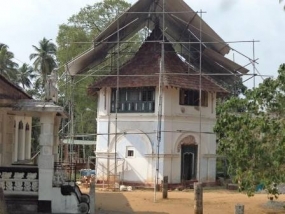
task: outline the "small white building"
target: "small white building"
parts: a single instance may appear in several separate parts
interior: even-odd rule
[[[49,101],[38,101],[34,100],[20,88],[1,75],[0,76],[0,187],[4,193],[9,213],[34,213],[38,212],[45,213],[88,213],[89,208],[87,203],[81,201],[75,192],[70,192],[64,195],[62,191],[62,186],[68,184],[66,179],[59,173],[64,171],[54,167],[59,160],[59,150],[58,152],[59,140],[58,133],[62,117],[66,117],[63,108]],[[31,157],[31,146],[32,118],[40,118],[40,135],[39,144],[40,149],[34,157]]]
[[[100,78],[89,87],[89,93],[98,97],[97,118],[96,170],[98,182],[111,182],[115,179],[119,182],[126,184],[153,185],[157,173],[159,182],[164,176],[168,176],[169,183],[174,184],[198,181],[209,183],[216,182],[216,137],[213,131],[216,119],[216,107],[217,97],[230,92],[222,86],[232,84],[239,78],[231,74],[245,73],[249,71],[224,56],[230,51],[229,45],[182,0],[139,0],[135,4],[95,38],[95,46],[68,64],[68,70],[71,75],[85,72],[97,66],[106,61],[112,61],[110,76]],[[114,63],[124,57],[125,46],[134,35],[143,28],[148,28],[150,33],[139,49],[130,59],[120,66]]]

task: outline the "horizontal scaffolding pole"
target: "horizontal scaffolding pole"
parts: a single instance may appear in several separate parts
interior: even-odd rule
[[[125,132],[109,133],[99,133],[81,134],[76,134],[72,136],[70,135],[66,135],[63,137],[75,137],[73,138],[80,137],[96,136],[101,135],[114,135],[118,134],[123,135],[129,135],[136,134],[140,135],[151,134],[157,134],[157,131],[155,130],[151,132],[135,132],[129,133]],[[186,133],[184,132],[191,133],[200,133],[200,132],[201,131],[187,130],[177,130],[171,131],[165,130],[161,130],[161,132],[168,133]],[[206,132],[201,132],[201,133],[208,134],[216,134],[213,132],[208,132],[204,131]]]
[[[119,32],[131,24],[137,21],[139,18],[137,18],[133,20],[127,24],[120,28],[116,31],[105,38],[99,42],[99,44],[102,43],[109,38],[114,35],[118,34],[118,32]],[[99,45],[97,43],[94,44]],[[100,37],[100,34],[99,35]]]
[[[243,74],[237,73],[239,74],[223,73],[219,73],[207,74],[201,73],[203,74],[196,73],[198,74],[190,73],[165,73],[162,75],[173,75],[190,76],[226,76],[262,76],[266,76],[270,77],[273,75],[261,75],[249,73],[250,74]],[[109,77],[145,77],[149,76],[150,77],[155,76],[155,77],[159,76],[159,73],[155,73],[157,74],[144,74],[146,75],[141,74],[129,75],[106,74],[92,74],[87,76],[90,76]],[[73,76],[86,76],[85,74],[77,74]]]
[[[170,42],[172,41],[166,42],[162,40],[158,40],[144,41],[139,40],[137,41],[120,41],[121,44],[125,44],[142,43],[156,43],[173,44],[200,44],[200,42],[199,41],[195,42],[191,41],[187,42]],[[202,41],[203,44],[219,44],[224,43],[228,44],[235,43],[250,43],[254,42],[250,40],[238,40],[236,41],[217,41],[213,42],[213,41],[210,42],[206,41]],[[97,45],[97,43],[100,44],[113,44],[118,42],[116,41],[102,41],[98,42],[72,42],[68,44],[74,44],[72,43],[79,44],[83,43],[93,44],[93,43]],[[261,42],[259,41],[254,41],[256,42]]]
[[[123,13],[126,14],[178,14],[193,13],[197,14],[200,13],[198,14],[204,13],[208,13],[204,11],[199,12],[201,11],[169,11],[165,12],[161,11],[143,12],[145,11],[130,12],[127,11]]]

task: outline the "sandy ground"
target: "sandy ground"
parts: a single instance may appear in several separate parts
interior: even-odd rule
[[[111,192],[96,190],[96,197],[95,201],[96,211],[97,214],[114,214],[125,213],[154,214],[194,214],[193,208],[194,206],[194,196],[193,189],[187,192],[175,191],[168,192],[168,199],[162,199],[162,192],[157,192],[156,203],[154,203],[154,191],[147,191],[137,190],[129,192]],[[248,198],[245,194],[234,191],[222,190],[204,190],[203,200],[204,210],[204,214],[209,214],[234,213],[235,205],[239,203],[245,205],[245,214],[274,214],[285,213],[285,209],[283,209],[281,203],[285,202],[285,195],[280,195],[277,202],[270,203],[267,198],[267,194],[257,194],[253,197]],[[89,192],[86,188],[83,192]],[[279,205],[279,207],[275,205]]]

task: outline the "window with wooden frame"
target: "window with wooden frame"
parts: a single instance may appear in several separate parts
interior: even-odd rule
[[[139,88],[119,88],[118,90],[119,97],[118,101],[117,112],[122,113],[132,113],[139,112],[143,113],[143,112],[147,113],[154,112],[155,108],[155,87],[141,87]],[[111,112],[115,112],[116,110],[116,88],[112,88],[111,101]]]
[[[200,105],[199,100],[199,92],[198,90],[184,89],[180,89],[180,93],[179,104],[181,105],[198,106]],[[201,106],[206,107],[208,106],[208,92],[204,91],[201,91]]]

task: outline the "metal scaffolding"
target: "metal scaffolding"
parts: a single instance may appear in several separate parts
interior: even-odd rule
[[[171,38],[167,41],[164,39],[170,36],[166,34],[167,27],[165,21],[165,15],[169,14],[178,21],[185,22],[176,16],[178,13],[192,13],[192,11],[170,12],[165,10],[165,0],[160,0],[157,4],[161,3],[161,12],[156,11],[140,12],[125,12],[131,14],[139,14],[144,13],[151,14],[162,17],[162,26],[160,26],[162,34],[162,40],[152,41],[161,44],[161,59],[159,72],[152,76],[159,76],[157,111],[157,129],[152,132],[144,133],[150,135],[156,135],[156,157],[154,185],[154,201],[156,201],[156,193],[159,182],[159,171],[160,155],[161,133],[197,133],[197,131],[191,130],[162,130],[161,125],[163,114],[162,110],[163,104],[162,99],[164,91],[163,79],[165,75],[176,75],[199,76],[199,131],[198,131],[200,144],[203,133],[214,134],[213,132],[204,132],[202,128],[202,114],[201,110],[202,90],[202,78],[206,77],[209,78],[218,76],[232,77],[236,80],[244,76],[250,77],[244,81],[253,80],[253,87],[255,87],[256,81],[256,77],[265,77],[265,75],[261,75],[256,66],[258,59],[255,52],[255,40],[250,41],[231,41],[227,42],[221,41],[203,41],[203,24],[202,16],[205,12],[201,10],[199,12],[195,12],[196,16],[200,16],[199,29],[195,29],[199,31],[199,37],[195,36],[188,28],[192,21],[186,22],[184,29],[181,29],[183,33],[185,32],[189,33],[189,42],[172,41],[175,39]],[[118,130],[118,119],[119,115],[118,110],[120,83],[120,77],[125,76],[120,74],[120,70],[123,60],[127,61],[137,52],[124,50],[122,46],[126,44],[130,44],[141,43],[141,41],[133,41],[127,40],[123,42],[120,38],[120,31],[139,19],[138,18],[122,26],[118,18],[116,22],[117,26],[116,32],[103,39],[99,42],[94,44],[94,46],[104,43],[109,44],[114,42],[113,47],[104,60],[94,67],[90,68],[88,72],[83,74],[70,74],[68,65],[66,70],[61,77],[65,85],[65,106],[69,111],[70,118],[63,126],[61,131],[63,136],[67,136],[73,140],[75,136],[89,136],[106,135],[108,143],[108,151],[106,155],[107,163],[107,181],[109,186],[110,177],[112,173],[110,171],[110,162],[112,159],[115,163],[114,168],[114,182],[118,182],[117,160],[120,158],[117,155],[117,149],[118,135],[124,134]],[[115,132],[111,132],[110,127],[110,112],[108,115],[108,133],[98,133],[94,129],[94,133],[76,133],[74,119],[74,103],[75,99],[74,94],[76,90],[76,85],[85,79],[91,77],[116,77],[116,106],[114,114],[115,119],[114,123],[115,128]],[[231,71],[213,73],[205,72],[202,64],[203,60],[202,52],[204,48],[213,43],[223,43],[227,44],[234,43],[247,43],[252,44],[252,57],[249,57],[233,48],[231,50],[250,61],[249,63],[241,67],[243,68],[252,65],[252,73],[235,73]],[[165,44],[174,44],[181,47],[181,54],[176,49],[176,53],[181,57],[184,53],[182,49],[188,50],[188,69],[196,69],[196,73],[165,73]],[[109,149],[111,135],[115,139],[113,155]],[[199,62],[198,68],[190,64],[191,59]],[[197,178],[200,179],[200,162],[198,158],[198,164]],[[116,34],[117,40],[109,43],[108,39]],[[194,60],[190,52],[197,52],[200,54]],[[139,75],[135,74],[133,75],[126,75],[135,78],[140,76],[144,76],[144,74]],[[221,64],[216,63],[216,66],[225,71]],[[201,146],[198,146],[198,154],[201,155]],[[148,35],[151,29],[147,29],[144,33]],[[192,44],[199,45],[198,51]],[[70,150],[73,151],[73,145],[71,142]],[[62,154],[63,149],[61,147],[61,160],[63,159]],[[190,41],[193,37],[195,41]],[[111,72],[116,70],[116,74]],[[153,5],[155,8],[157,5]],[[138,132],[137,134],[143,134]],[[115,188],[115,184],[112,186]],[[79,44],[80,42],[75,42]]]

